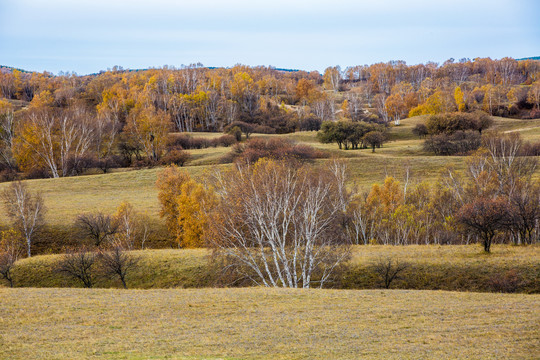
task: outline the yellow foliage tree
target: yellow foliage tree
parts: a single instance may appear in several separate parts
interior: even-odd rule
[[[54,102],[54,99],[50,91],[46,90],[42,91],[35,96],[34,97],[30,103],[29,107],[32,108],[39,108],[52,106]]]
[[[458,108],[458,111],[462,112],[466,110],[466,105],[464,99],[464,95],[460,87],[458,87],[460,86],[456,87],[454,93],[454,97],[456,104]]]
[[[137,102],[134,109],[131,111],[129,120],[125,131],[131,134],[142,146],[148,158],[153,161],[158,161],[165,147],[166,138],[171,124],[169,114],[161,110],[156,110],[151,106],[146,105],[142,102]]]
[[[180,170],[177,166],[173,165],[166,168],[162,171],[158,173],[156,185],[158,189],[158,199],[161,205],[160,216],[164,218],[169,232],[177,238],[179,235],[179,227],[178,222],[179,212],[177,199],[181,193],[183,184],[190,181],[191,179],[189,175],[185,170]]]
[[[448,102],[445,95],[441,90],[437,90],[437,91],[427,98],[426,102],[410,110],[409,117],[421,115],[431,115],[451,111],[453,110],[451,105]]]
[[[403,203],[403,192],[401,188],[400,182],[393,177],[386,177],[384,184],[382,187],[378,184],[374,184],[368,196],[367,201],[368,206],[375,208],[382,208],[386,212],[393,212],[397,207]]]
[[[181,247],[187,248],[204,247],[204,234],[209,221],[208,211],[215,206],[217,199],[212,189],[207,189],[202,185],[191,179],[181,185],[180,193],[177,198],[178,214],[178,226],[180,230],[178,233],[177,239]]]

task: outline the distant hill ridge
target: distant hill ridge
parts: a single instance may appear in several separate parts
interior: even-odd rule
[[[0,72],[6,72],[10,73],[16,70],[24,73],[30,74],[34,71],[30,71],[22,69],[4,65],[0,65]],[[147,71],[153,68],[131,69],[123,69],[117,71],[119,72],[132,72]],[[270,66],[270,67],[277,71],[290,72],[297,72],[301,70],[297,69],[278,68]],[[78,76],[95,76],[100,74],[106,72],[105,70],[101,70],[101,71],[89,74],[83,75]],[[207,67],[203,66],[203,67],[211,70],[215,69],[226,68],[224,67],[215,67],[211,66]],[[111,69],[106,70],[110,71]]]
[[[27,73],[29,74],[34,71],[30,71],[10,66],[0,65],[0,72],[13,72],[13,70],[17,70],[23,73]],[[297,69],[279,68],[270,66],[268,67],[272,68],[277,71],[288,72],[297,72],[302,70]],[[145,71],[153,68],[132,69],[128,69],[120,68],[119,72],[132,72]],[[540,56],[535,56],[531,57],[527,57],[514,59],[518,61],[531,60],[540,60]],[[83,75],[78,76],[95,76],[107,71],[103,70],[97,72],[89,74]],[[210,69],[216,69],[225,68],[227,67],[203,66],[202,67]],[[111,69],[106,70],[110,71]]]
[[[540,60],[540,56],[535,56],[533,57],[529,57],[516,59],[517,61],[528,60]]]

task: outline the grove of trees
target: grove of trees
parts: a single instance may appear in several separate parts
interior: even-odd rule
[[[318,130],[323,121],[358,122],[388,124],[392,121],[397,125],[406,116],[459,112],[464,119],[469,112],[480,111],[492,115],[531,118],[539,117],[540,61],[528,60],[478,58],[446,61],[442,64],[431,63],[408,66],[401,61],[359,66],[327,68],[322,75],[316,72],[278,70],[271,67],[250,67],[239,65],[229,68],[206,68],[200,64],[133,71],[116,67],[111,70],[85,76],[63,73],[56,76],[49,73],[32,73],[4,67],[0,71],[0,170],[4,179],[9,180],[22,172],[28,177],[56,177],[78,175],[92,168],[108,171],[111,167],[142,166],[160,163],[184,163],[188,158],[170,138],[169,132],[226,131],[239,138],[233,129],[240,129],[248,138],[251,132],[268,133],[285,133],[300,130]],[[346,136],[351,140],[330,140],[355,149],[364,139],[356,134]],[[369,146],[373,149],[381,144],[381,134],[371,134]],[[466,130],[482,130],[489,124],[476,124]]]

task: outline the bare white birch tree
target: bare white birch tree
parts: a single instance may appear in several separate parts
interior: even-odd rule
[[[3,198],[7,214],[13,222],[14,227],[25,239],[27,247],[27,256],[31,257],[31,248],[36,232],[43,226],[45,209],[43,199],[39,193],[35,194],[30,191],[24,183],[18,181],[13,183],[4,191]]]
[[[274,287],[301,287],[308,288],[316,284],[321,287],[328,282],[336,267],[349,256],[348,242],[342,237],[345,233],[341,227],[343,214],[342,205],[343,198],[339,191],[342,187],[344,179],[336,176],[342,171],[312,170],[305,167],[299,168],[284,163],[263,159],[254,165],[238,166],[228,174],[218,174],[214,183],[222,202],[213,212],[212,230],[209,239],[215,246],[218,253],[226,256],[230,261],[230,265],[240,274],[257,284]]]

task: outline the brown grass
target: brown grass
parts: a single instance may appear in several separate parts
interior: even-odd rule
[[[368,291],[252,289],[117,290],[51,289],[0,289],[0,358],[11,359],[366,359],[531,359],[540,357],[539,329],[540,315],[540,295],[511,295],[428,291],[374,290]]]

